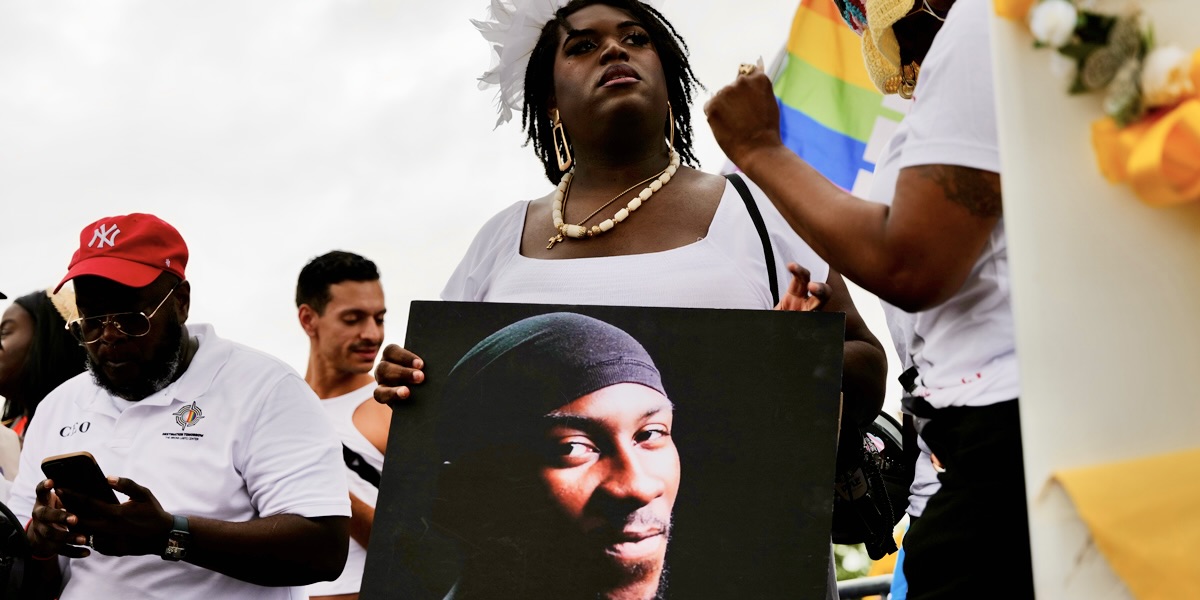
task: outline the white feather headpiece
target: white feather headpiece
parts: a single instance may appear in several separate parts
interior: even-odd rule
[[[499,111],[498,126],[511,120],[514,111],[523,110],[524,80],[531,55],[545,26],[569,0],[491,0],[488,10],[490,17],[486,20],[470,20],[484,38],[491,43],[497,58],[495,66],[479,77],[478,88],[483,90],[498,85],[497,102]],[[654,6],[655,1],[641,0],[643,4]]]

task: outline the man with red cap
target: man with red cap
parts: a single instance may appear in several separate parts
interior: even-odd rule
[[[301,377],[277,359],[218,337],[210,325],[187,325],[191,287],[184,274],[189,252],[177,229],[151,214],[131,214],[101,219],[82,229],[80,244],[60,285],[73,280],[80,317],[67,325],[86,351],[89,372],[69,380],[44,399],[27,435],[10,506],[26,526],[33,554],[26,564],[23,596],[34,598],[127,598],[148,596],[178,598],[305,598],[303,585],[339,575],[346,557],[349,505],[338,442],[314,394]],[[68,488],[67,483],[42,479],[40,464],[46,457],[83,451],[93,455],[122,502],[115,505]]]

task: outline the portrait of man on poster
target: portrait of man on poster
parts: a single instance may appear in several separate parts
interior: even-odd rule
[[[393,405],[387,476],[383,480],[362,590],[369,597],[420,600],[584,598],[686,599],[700,597],[822,597],[828,584],[830,519],[844,330],[843,315],[778,311],[420,301],[411,303],[405,346],[423,358],[425,379],[408,401]]]
[[[666,584],[664,574],[672,511],[681,477],[679,456],[672,437],[673,408],[652,358],[638,341],[624,331],[600,320],[562,311],[528,318],[501,329],[474,346],[451,370],[442,397],[436,439],[440,459],[438,491],[433,510],[433,525],[461,542],[462,572],[449,596],[455,600],[488,599],[657,598]]]

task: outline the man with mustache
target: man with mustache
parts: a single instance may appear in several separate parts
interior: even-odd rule
[[[643,600],[660,597],[665,589],[665,561],[673,508],[680,482],[679,456],[672,438],[673,405],[666,395],[659,372],[642,346],[624,331],[596,319],[572,313],[553,313],[521,320],[487,337],[468,352],[451,371],[439,406],[436,442],[440,462],[433,516],[434,525],[460,542],[463,569],[449,597],[456,599],[614,599]]]
[[[371,400],[376,385],[371,372],[384,335],[385,301],[377,267],[372,261],[351,252],[332,251],[310,261],[302,270],[298,278],[296,297],[299,321],[310,341],[310,353],[305,379],[321,400],[342,442],[350,491],[351,511],[349,552],[345,568],[338,580],[311,585],[308,589],[311,599],[352,600],[358,597],[375,509],[391,417],[391,409]]]
[[[10,506],[26,528],[33,555],[26,563],[21,597],[74,599],[160,597],[175,600],[225,598],[294,599],[304,597],[303,585],[337,576],[345,561],[350,510],[337,440],[313,392],[293,370],[273,357],[218,337],[212,326],[187,324],[192,288],[185,275],[189,249],[176,229],[152,214],[132,214],[103,218],[85,227],[62,284],[73,280],[79,315],[67,325],[86,352],[88,371],[60,385],[44,399],[28,431]],[[123,502],[114,505],[71,489],[72,482],[43,479],[39,465],[45,457],[80,452],[92,454]]]

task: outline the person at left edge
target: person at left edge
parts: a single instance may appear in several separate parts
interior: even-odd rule
[[[16,298],[0,316],[0,394],[3,398],[3,425],[0,430],[0,501],[7,502],[12,483],[17,474],[23,435],[41,400],[53,389],[86,369],[85,351],[66,329],[66,322],[76,317],[73,289],[64,288],[53,294],[48,290],[39,290]]]
[[[26,527],[33,554],[26,564],[22,598],[203,598],[305,599],[304,584],[336,577],[345,563],[350,508],[338,441],[313,392],[299,375],[275,358],[218,337],[210,325],[187,325],[191,289],[184,272],[189,255],[177,229],[151,214],[105,217],[85,227],[63,283],[73,279],[80,317],[68,325],[87,351],[88,372],[69,380],[44,399],[28,432],[10,507]],[[86,450],[95,456],[123,503],[106,505],[42,479],[40,463],[46,456]]]
[[[3,425],[19,435],[23,435],[41,400],[58,386],[86,369],[85,351],[67,330],[66,323],[77,317],[73,289],[64,287],[54,294],[49,290],[38,290],[15,299],[0,317],[0,395],[4,397]],[[11,473],[15,475],[15,464]]]

